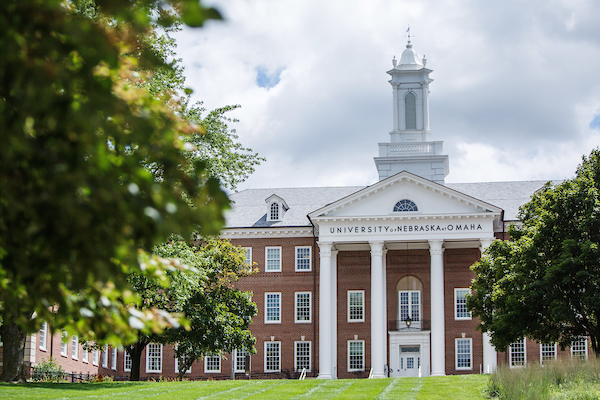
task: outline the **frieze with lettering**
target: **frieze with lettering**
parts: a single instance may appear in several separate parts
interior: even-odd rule
[[[481,224],[477,223],[457,224],[433,224],[411,225],[382,225],[356,226],[330,227],[329,230],[330,234],[369,234],[392,233],[409,233],[432,232],[458,232],[483,231]]]

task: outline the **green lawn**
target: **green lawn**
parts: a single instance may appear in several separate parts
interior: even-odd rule
[[[0,384],[0,399],[87,399],[91,398],[130,399],[171,399],[176,400],[199,399],[307,399],[312,398],[327,399],[485,399],[484,389],[489,378],[483,375],[463,375],[440,377],[363,380],[317,380],[311,379],[303,381],[291,380],[260,380],[165,382],[118,382],[79,384],[64,383],[60,384],[41,383],[21,384]]]

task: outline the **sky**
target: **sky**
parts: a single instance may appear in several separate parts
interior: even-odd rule
[[[445,182],[465,182],[566,179],[573,176],[582,156],[600,145],[600,0],[369,0],[362,1],[340,0],[210,0],[203,3],[218,8],[225,21],[211,21],[200,29],[186,28],[176,36],[188,87],[193,88],[193,100],[202,101],[207,109],[236,104],[242,107],[230,113],[241,143],[267,159],[239,188],[369,185],[377,182],[378,176],[374,161],[380,142],[388,142],[392,124],[392,89],[388,81],[393,57],[399,58],[407,43],[406,27],[410,26],[413,47],[421,57],[425,55],[434,81],[430,86],[430,118],[433,140],[444,141],[444,152],[449,155],[450,171]]]

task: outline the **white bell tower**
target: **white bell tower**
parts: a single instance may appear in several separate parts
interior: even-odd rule
[[[393,89],[393,129],[390,133],[390,143],[379,143],[379,157],[375,157],[375,161],[381,180],[400,172],[407,171],[440,184],[444,184],[449,168],[448,156],[443,154],[443,141],[432,141],[429,120],[429,84],[434,81],[428,75],[433,71],[425,67],[427,62],[424,56],[421,60],[413,47],[408,33],[408,42],[399,62],[394,58],[392,62],[393,68],[387,72],[391,77],[390,83]]]

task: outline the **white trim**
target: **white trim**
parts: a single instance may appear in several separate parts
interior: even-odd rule
[[[295,246],[295,272],[311,272],[312,270],[312,247],[310,246]],[[298,262],[299,260],[298,255],[298,251],[301,250],[308,250],[308,269],[299,269],[298,266]]]
[[[47,344],[48,326],[47,322],[43,322],[41,328],[40,327],[39,342],[39,349],[42,351],[47,351]]]
[[[125,350],[123,352],[123,371],[125,372],[129,372],[131,371],[132,363],[132,359],[130,354]],[[127,365],[129,364],[129,368]]]
[[[348,290],[347,293],[347,322],[352,323],[357,323],[364,322],[365,320],[365,291],[363,290]],[[350,300],[351,294],[355,294],[356,293],[360,293],[362,296],[362,303],[360,307],[362,308],[362,318],[360,319],[351,319],[350,304]],[[357,307],[359,306],[354,306]]]
[[[295,301],[295,309],[294,313],[295,323],[311,323],[312,321],[312,292],[308,291],[305,291],[301,292],[295,292],[295,297],[294,295]],[[299,308],[298,305],[298,296],[301,295],[305,295],[308,294],[308,320],[299,320],[298,317]]]
[[[111,348],[111,368],[112,370],[116,370],[117,368],[117,349],[115,348]]]
[[[234,357],[235,361],[234,366],[234,372],[237,373],[244,373],[245,371],[245,355],[249,353],[245,350],[237,349],[235,350],[234,351]],[[244,368],[239,370],[238,365],[238,357],[244,360],[243,362],[244,366]]]
[[[572,342],[570,348],[571,357],[575,356],[574,355],[574,348],[578,341],[579,342],[583,342],[584,346],[584,351],[583,349],[584,357],[587,361],[588,355],[588,344],[587,337],[582,337],[580,340]]]
[[[348,372],[360,371],[364,371],[365,369],[365,341],[363,340],[348,340],[347,343],[347,368]],[[360,368],[350,368],[350,351],[351,343],[361,343],[362,347],[362,367]]]
[[[282,238],[286,237],[303,238],[313,238],[313,231],[311,226],[307,224],[307,227],[293,227],[271,228],[227,228],[222,231],[220,237],[223,239],[256,238]]]
[[[93,349],[92,352],[92,365],[97,366],[98,366],[99,350],[97,349]]]
[[[299,371],[301,372],[304,367],[299,369],[298,364],[298,345],[301,344],[308,344],[308,368],[306,368],[306,372],[311,372],[312,362],[312,345],[311,341],[307,341],[303,340],[304,341],[294,341],[294,367],[295,371]]]
[[[457,292],[466,292],[466,294],[470,294],[471,292],[469,288],[454,288],[454,316],[455,320],[472,320],[472,315],[471,311],[467,311],[469,315],[466,317],[463,316],[461,317],[458,316],[458,301]],[[465,299],[465,308],[466,306],[466,297],[464,297]]]
[[[543,345],[551,345],[553,348],[552,352],[553,356],[551,360],[547,360],[547,362],[556,360],[557,358],[557,343],[540,343],[540,365],[544,365],[544,359],[543,361],[544,355]]]
[[[472,338],[455,338],[455,369],[458,370],[473,370],[473,345]],[[461,342],[462,341],[467,341],[469,346],[469,364],[471,364],[467,367],[459,367],[459,342]]]
[[[89,353],[87,349],[82,348],[82,362],[85,363],[89,363]]]
[[[264,344],[264,371],[265,373],[270,372],[280,372],[281,370],[281,342],[279,341],[265,341]],[[276,369],[267,369],[267,348],[271,345],[276,345],[278,352],[277,357],[277,363],[278,365]]]
[[[72,359],[77,360],[78,360],[79,352],[79,342],[78,337],[77,335],[73,335],[71,339],[72,357]]]
[[[61,348],[60,355],[63,357],[67,357],[68,355],[68,348],[69,344],[68,339],[68,335],[66,331],[62,331],[61,338]]]
[[[265,249],[265,253],[264,272],[281,272],[282,270],[282,247],[280,246],[266,246]],[[268,256],[269,250],[278,250],[279,255],[278,260],[278,267],[277,265],[275,269],[269,269],[268,262],[269,262],[269,258]],[[272,260],[275,261],[275,259]]]
[[[204,359],[204,372],[207,373],[220,373],[221,371],[221,360],[220,356],[216,355],[217,356],[205,356]],[[218,360],[218,369],[208,369],[208,365],[209,359],[215,361],[213,360]]]
[[[108,368],[108,345],[105,345],[102,350],[102,368]]]
[[[252,247],[242,247],[242,250],[243,248],[245,252],[244,254],[245,258],[244,262],[247,266],[248,270],[251,271],[252,269],[253,262],[252,259]]]
[[[523,348],[523,363],[522,365],[518,364],[513,365],[513,361],[512,357],[513,353],[513,348],[512,344],[510,345],[509,346],[509,367],[512,368],[518,368],[525,367],[527,363],[527,348],[526,343],[527,345],[525,338],[522,338],[515,342],[512,342],[515,343],[522,342]]]
[[[162,373],[163,344],[158,344],[150,343],[146,348],[146,373]],[[156,352],[154,351],[158,350],[158,354],[152,356],[157,360],[158,368],[150,369],[150,363],[149,361],[151,352]]]
[[[282,299],[281,292],[266,292],[264,297],[265,301],[264,306],[264,316],[265,324],[281,324],[282,318]],[[269,319],[269,315],[268,296],[270,295],[277,295],[278,301],[278,306],[277,304],[278,312],[277,319]]]

